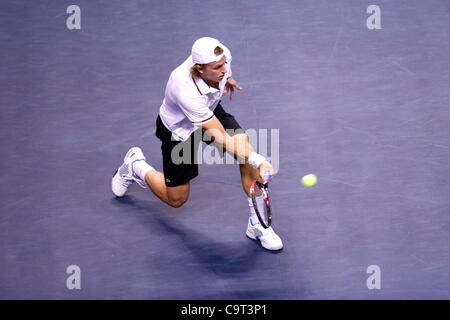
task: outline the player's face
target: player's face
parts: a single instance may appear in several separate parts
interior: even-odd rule
[[[217,62],[213,62],[206,65],[204,69],[201,72],[202,77],[205,81],[218,83],[222,80],[227,70],[226,67],[227,61],[226,63],[226,58],[227,57],[223,56],[222,59]]]

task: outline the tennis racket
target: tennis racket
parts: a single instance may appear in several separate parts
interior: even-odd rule
[[[258,218],[262,226],[267,229],[271,226],[272,218],[271,210],[270,206],[268,188],[268,184],[270,177],[270,172],[265,172],[264,179],[263,183],[256,180],[253,181],[250,187],[250,193],[254,208]]]

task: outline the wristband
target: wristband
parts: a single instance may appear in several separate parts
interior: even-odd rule
[[[261,163],[265,161],[266,159],[265,157],[255,152],[253,152],[249,155],[248,162],[248,163],[257,168],[261,165]]]

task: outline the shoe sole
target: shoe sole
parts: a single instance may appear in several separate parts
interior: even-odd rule
[[[257,240],[257,237],[255,236],[250,232],[249,231],[248,229],[246,232],[247,237],[248,237],[253,240]]]

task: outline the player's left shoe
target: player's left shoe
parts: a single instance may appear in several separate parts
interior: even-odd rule
[[[271,250],[280,250],[284,247],[282,241],[278,235],[274,231],[272,227],[266,229],[258,222],[253,222],[251,218],[249,218],[246,234],[249,238],[260,241],[262,246],[266,249]]]
[[[145,161],[146,159],[139,147],[132,147],[127,153],[124,158],[124,161],[122,165],[116,169],[112,179],[112,191],[117,197],[121,197],[125,194],[129,187],[136,181],[141,187],[146,188],[147,186],[146,182],[137,176],[134,172],[133,167],[133,163],[137,161]]]

